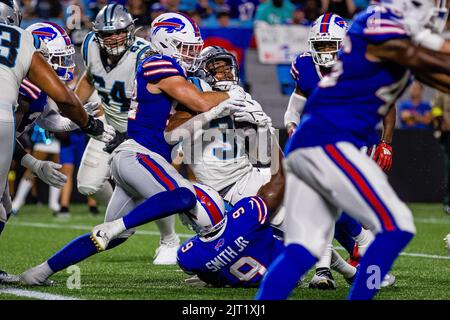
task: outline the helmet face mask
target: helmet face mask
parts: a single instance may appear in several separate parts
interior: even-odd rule
[[[174,58],[186,71],[195,72],[198,68],[201,61],[199,56],[204,44],[198,27],[194,21],[185,15],[178,13],[164,13],[156,18],[152,23],[150,32],[151,34],[150,40],[154,49],[160,53]]]
[[[342,40],[309,40],[310,47],[310,51],[312,55],[314,63],[321,66],[328,67],[332,67],[336,62],[337,58],[337,54],[342,44]]]
[[[135,34],[136,30],[133,19],[126,9],[123,6],[115,4],[110,4],[103,8],[98,14],[94,22],[93,30],[96,36],[96,40],[103,52],[112,57],[120,57],[132,46],[135,40]]]
[[[48,62],[62,81],[69,81],[73,80],[73,74],[75,67],[74,57],[75,53],[75,49],[65,30],[56,24],[51,22],[41,22],[30,25],[26,30],[30,31],[33,35],[38,37],[44,50]]]
[[[18,0],[13,0],[11,1],[12,7],[4,2],[0,3],[0,23],[3,23],[8,25],[12,25],[20,27],[22,19],[22,15],[20,9],[20,5]]]
[[[197,183],[194,183],[194,188],[196,192],[197,199],[197,203],[194,208],[187,212],[180,214],[180,218],[183,224],[193,230],[201,237],[212,238],[218,234],[222,230],[226,223],[225,204],[222,198],[218,193],[218,192],[208,186]]]
[[[217,46],[212,46],[204,49],[201,54],[201,63],[196,75],[204,80],[215,90],[228,91],[232,85],[238,85],[240,80],[239,77],[239,67],[236,59],[233,55],[222,48]]]
[[[341,48],[348,26],[346,21],[336,14],[326,13],[315,20],[309,32],[308,41],[311,55],[315,64],[323,67],[330,68],[336,63],[338,53]]]

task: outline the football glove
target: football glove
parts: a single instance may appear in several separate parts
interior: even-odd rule
[[[386,172],[390,170],[392,165],[392,145],[387,143],[383,141],[381,141],[376,147],[373,157],[373,160],[379,165],[382,170]]]
[[[98,117],[98,115],[101,111],[99,107],[100,107],[100,104],[97,102],[87,102],[83,107],[88,115],[90,115],[94,117]]]
[[[243,88],[238,85],[232,85],[227,93],[228,94],[230,98],[239,99],[245,99],[246,97],[246,93]]]
[[[43,181],[50,186],[54,187],[59,188],[63,187],[67,180],[67,176],[57,170],[62,169],[62,165],[49,161],[42,161],[35,158],[31,154],[26,154],[21,160],[21,165],[29,169],[38,177]]]
[[[111,154],[121,143],[128,139],[127,132],[121,133],[117,131],[115,132],[115,136],[113,139],[106,143],[105,149],[104,147],[103,149],[104,151]]]
[[[268,116],[262,111],[239,111],[234,113],[234,120],[237,122],[246,122],[254,124],[261,127],[268,126],[272,124],[271,118]]]
[[[107,143],[113,139],[115,135],[115,129],[111,126],[105,123],[104,123],[99,119],[91,115],[89,115],[89,117],[88,124],[83,128],[81,128],[87,135],[97,140]]]

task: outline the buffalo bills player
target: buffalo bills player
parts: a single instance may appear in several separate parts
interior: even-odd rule
[[[295,90],[292,94],[284,118],[289,137],[294,133],[300,120],[300,117],[307,99],[324,76],[330,73],[337,60],[337,56],[347,31],[347,22],[337,15],[332,13],[327,13],[317,18],[310,30],[308,40],[310,50],[299,54],[292,64],[291,74],[296,84]],[[335,236],[340,243],[346,248],[350,255],[352,263],[357,264],[359,259],[373,238],[372,234],[366,230],[356,221],[344,213],[336,223]],[[380,143],[377,133],[373,135],[373,139],[370,143],[370,153],[379,164],[383,170],[389,170],[392,162],[392,149],[391,144],[396,114],[393,107],[383,120],[383,135]],[[316,273],[309,284],[310,288],[327,289],[334,289],[336,285],[330,270],[332,251],[331,238],[330,243],[322,257],[316,265]],[[392,285],[396,278],[388,274],[383,286]]]
[[[434,8],[431,0],[392,0],[370,7],[356,17],[344,41],[344,47],[332,72],[321,80],[318,87],[308,99],[300,125],[287,147],[286,223],[285,249],[270,267],[257,295],[257,299],[286,299],[301,276],[308,271],[321,255],[338,214],[338,210],[344,210],[376,233],[375,239],[362,257],[357,275],[349,294],[348,299],[372,299],[380,287],[380,283],[401,251],[413,237],[415,228],[410,210],[396,195],[382,171],[375,163],[361,153],[359,149],[368,143],[377,124],[393,105],[409,83],[411,71],[420,79],[426,79],[440,89],[450,92],[450,56],[421,47],[421,42],[414,35],[426,26]],[[302,209],[298,210],[299,202]]]
[[[164,141],[164,129],[171,110],[172,104],[176,101],[195,111],[203,112],[213,108],[236,108],[243,105],[245,94],[241,87],[233,87],[228,93],[220,92],[212,92],[202,93],[191,83],[186,80],[186,70],[195,71],[198,55],[202,49],[203,43],[198,26],[186,16],[176,13],[166,13],[154,20],[151,27],[152,45],[159,52],[149,52],[139,65],[136,72],[136,82],[129,115],[128,128],[128,139],[117,147],[112,157],[111,167],[116,186],[106,212],[105,223],[95,227],[92,233],[83,235],[75,239],[59,252],[42,264],[25,272],[21,277],[26,284],[45,284],[49,276],[100,251],[112,248],[122,243],[134,233],[133,228],[144,223],[187,211],[196,206],[195,191],[191,183],[182,177],[171,165],[171,147]],[[172,234],[173,240],[178,236]]]

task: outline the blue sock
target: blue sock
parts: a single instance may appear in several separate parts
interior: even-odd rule
[[[0,236],[5,226],[5,222],[0,222]]]
[[[304,275],[317,261],[317,259],[309,253],[309,251],[302,246],[297,244],[289,244],[272,263],[263,279],[260,287],[255,298],[258,300],[280,300],[288,298],[292,291],[297,285],[302,275]]]
[[[64,247],[54,255],[50,258],[47,261],[50,267],[55,273],[79,262],[84,260],[98,252],[94,244],[90,238],[91,233],[87,233],[73,240]],[[124,242],[127,238],[116,238],[110,242],[106,250],[111,249],[119,245]]]
[[[368,300],[373,298],[379,289],[379,286],[375,285],[376,283],[381,284],[381,282],[389,271],[397,257],[403,249],[409,242],[413,236],[411,233],[397,230],[398,231],[385,232],[378,234],[373,242],[369,247],[362,258],[359,267],[354,283],[349,293],[348,298],[350,300]]]
[[[343,213],[336,223],[335,228],[335,238],[347,251],[351,256],[354,250],[355,242],[353,238],[359,235],[362,231],[362,227],[360,223],[345,213]]]
[[[161,192],[149,198],[131,211],[127,215],[123,217],[124,224],[127,229],[131,229],[149,222],[156,220],[181,212],[187,211],[195,207],[196,203],[196,196],[187,188],[182,187],[171,191]]]

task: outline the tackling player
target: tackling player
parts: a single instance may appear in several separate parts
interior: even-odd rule
[[[203,93],[186,80],[185,70],[195,71],[197,59],[202,47],[203,43],[198,27],[194,22],[185,16],[177,13],[166,13],[154,20],[151,27],[152,45],[160,52],[148,52],[137,68],[135,89],[129,114],[128,131],[129,139],[124,142],[114,151],[111,167],[116,186],[111,200],[108,206],[104,223],[94,228],[93,232],[78,237],[44,263],[27,271],[21,277],[26,284],[43,284],[51,274],[55,273],[96,253],[119,245],[134,233],[133,228],[142,224],[192,209],[197,204],[194,187],[170,165],[171,148],[164,140],[164,130],[173,102],[177,101],[191,109],[200,112],[208,111],[214,107],[232,109],[242,105],[245,94],[240,87],[230,88],[229,93],[209,92]]]
[[[349,294],[348,299],[372,299],[380,287],[380,283],[403,248],[409,243],[416,231],[410,210],[396,195],[383,172],[376,164],[358,150],[366,144],[373,134],[376,125],[390,109],[408,85],[412,71],[421,79],[427,79],[438,88],[450,92],[450,56],[423,48],[411,41],[413,31],[417,32],[417,23],[423,28],[434,9],[431,0],[394,0],[376,5],[357,15],[344,41],[343,50],[331,74],[321,80],[318,88],[307,101],[303,117],[299,127],[287,147],[286,223],[287,227],[284,251],[271,266],[257,294],[257,299],[286,299],[294,288],[298,280],[318,259],[327,243],[326,239],[334,225],[338,210],[342,209],[375,232],[376,237],[362,258],[357,275]],[[374,271],[375,265],[377,277],[375,285],[367,286]],[[303,210],[297,210],[300,202]]]
[[[136,28],[132,17],[124,6],[117,4],[109,4],[98,13],[94,22],[93,31],[86,36],[82,48],[82,55],[86,70],[77,86],[75,92],[83,102],[87,101],[95,90],[100,96],[106,122],[114,127],[119,134],[125,134],[127,130],[128,113],[138,64],[145,53],[151,46],[149,42],[142,38],[135,36]],[[84,153],[77,177],[77,185],[80,193],[94,198],[108,204],[113,192],[112,186],[109,181],[111,169],[109,163],[110,154],[104,151],[105,144],[91,138]],[[179,240],[174,230],[175,221],[174,217],[168,217],[156,222],[161,234],[160,245],[157,249],[153,263],[158,265],[163,264],[176,264],[176,251],[179,245]]]

